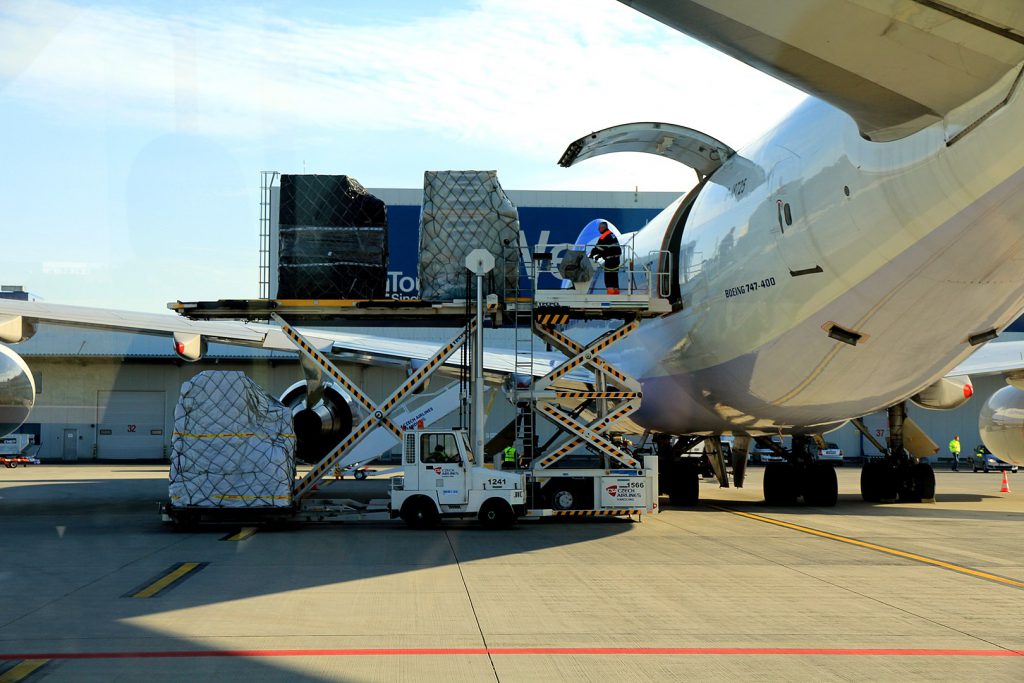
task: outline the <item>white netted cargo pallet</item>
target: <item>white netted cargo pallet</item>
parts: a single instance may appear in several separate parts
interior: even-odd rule
[[[290,409],[265,392],[257,383],[240,371],[204,371],[183,384],[176,408],[170,470],[169,498],[173,506],[250,508],[255,507],[289,507],[292,503],[292,488],[295,477],[295,442]]]
[[[495,257],[496,267],[485,280],[485,294],[505,295],[514,290],[519,272],[519,222],[517,209],[501,188],[495,171],[429,171],[424,173],[424,189],[420,225],[419,285],[421,298],[430,301],[449,301],[466,298],[466,256],[475,249],[485,248]]]

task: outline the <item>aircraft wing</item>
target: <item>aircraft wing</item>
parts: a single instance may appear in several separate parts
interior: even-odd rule
[[[948,373],[947,377],[963,375],[979,376],[1001,374],[1009,375],[1018,374],[1024,375],[1024,341],[995,341],[986,344]]]
[[[978,109],[963,113],[965,127],[999,102],[1011,89],[1024,57],[1024,4],[1017,0],[792,0],[783,3],[758,0],[620,0],[620,1],[747,64],[848,112],[869,139],[880,141],[901,138],[944,118],[955,126],[958,108],[985,91],[995,90]]]
[[[238,321],[195,321],[176,315],[147,313],[0,299],[0,341],[15,343],[31,335],[33,325],[47,323],[170,337],[174,335],[201,336],[210,341],[280,351],[296,351],[295,347],[277,325]],[[385,366],[406,365],[413,361],[429,359],[442,345],[438,342],[411,340],[332,329],[298,327],[299,332],[317,349],[343,361],[366,365]],[[485,349],[484,360],[485,371],[493,382],[515,372],[516,362],[514,349]],[[541,377],[566,358],[556,353],[534,352],[533,374]],[[567,375],[570,384],[588,382],[589,374],[576,371]],[[446,365],[459,366],[457,353]]]

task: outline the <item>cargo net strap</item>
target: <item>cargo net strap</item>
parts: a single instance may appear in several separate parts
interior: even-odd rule
[[[175,506],[226,507],[286,507],[292,504],[291,490],[295,477],[294,438],[290,410],[266,392],[244,373],[236,371],[205,371],[183,384],[176,408],[169,479],[170,503]]]
[[[421,298],[430,301],[449,301],[466,298],[465,258],[472,250],[485,248],[495,257],[496,266],[484,279],[485,287],[484,294],[510,295],[515,289],[519,273],[519,222],[517,209],[501,188],[495,171],[439,171],[424,173],[424,190],[419,239],[420,258],[418,271]]]
[[[306,175],[282,175],[279,211],[279,246],[277,299],[335,298],[374,299],[385,297],[388,254],[386,205],[354,179],[346,176]]]

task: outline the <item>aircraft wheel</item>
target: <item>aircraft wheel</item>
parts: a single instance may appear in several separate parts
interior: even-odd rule
[[[881,489],[880,485],[881,471],[881,463],[868,461],[863,464],[860,480],[860,484],[862,499],[866,502],[878,503],[881,499]]]
[[[400,515],[403,520],[410,528],[419,529],[429,528],[435,526],[439,521],[439,515],[433,501],[423,496],[418,496],[407,500],[403,505],[401,510]]]
[[[899,495],[899,483],[896,470],[887,462],[872,462],[864,465],[861,476],[861,484],[862,498],[868,502],[878,502],[887,503],[896,502]]]
[[[360,470],[354,471],[354,478],[357,480],[364,480],[367,478],[367,474],[365,470]]]
[[[907,478],[900,492],[900,502],[935,502],[935,476],[931,465],[924,463],[917,463],[911,467],[907,473]]]
[[[811,464],[806,474],[804,497],[805,505],[825,507],[833,507],[837,504],[838,492],[837,476],[834,468],[828,463],[815,462]]]
[[[768,463],[765,468],[763,486],[765,501],[768,505],[786,506],[795,504],[798,494],[797,473],[794,467],[788,463]]]
[[[482,528],[490,530],[495,529],[505,529],[511,527],[515,522],[515,514],[510,505],[505,500],[498,498],[491,498],[484,502],[479,512],[478,518]]]

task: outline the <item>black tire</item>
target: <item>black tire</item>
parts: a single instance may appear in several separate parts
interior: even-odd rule
[[[515,513],[507,501],[499,498],[492,498],[485,501],[481,507],[478,516],[479,521],[482,528],[490,530],[497,529],[507,529],[514,525],[516,518]]]
[[[187,533],[191,533],[197,531],[199,527],[201,518],[201,513],[192,511],[177,511],[171,515],[173,526],[175,531]]]
[[[897,480],[893,468],[885,462],[866,462],[862,469],[860,484],[862,497],[865,502],[894,502],[898,496]]]
[[[927,463],[917,463],[911,469],[911,474],[916,491],[917,496],[920,502],[935,502],[936,484],[934,471],[931,465]]]
[[[403,505],[400,514],[400,516],[409,527],[415,529],[424,529],[433,527],[437,525],[440,518],[436,507],[431,500],[423,496],[418,496],[408,499]]]
[[[860,484],[861,494],[863,501],[875,503],[879,500],[877,483],[876,464],[872,462],[865,462],[862,467],[860,479]]]
[[[894,502],[898,499],[900,487],[896,470],[886,462],[872,462],[864,465],[861,476],[861,486],[862,498],[867,502],[881,502],[885,503]]]
[[[699,501],[699,490],[700,482],[698,465],[683,460],[674,468],[672,479],[666,482],[666,486],[669,496],[669,500],[672,505],[689,507],[697,505]]]
[[[367,474],[365,470],[359,469],[354,472],[354,478],[357,480],[364,480],[367,478]]]
[[[555,484],[550,489],[547,494],[552,508],[556,510],[568,510],[575,509],[578,501],[578,496],[573,485],[566,484]]]
[[[838,484],[835,469],[829,463],[813,462],[807,471],[804,483],[804,491],[803,495],[805,504],[810,506],[827,507],[833,507],[837,504],[838,496]]]
[[[795,504],[798,494],[797,473],[794,467],[788,463],[768,463],[765,468],[763,486],[765,501],[768,505],[779,506],[790,506]]]

